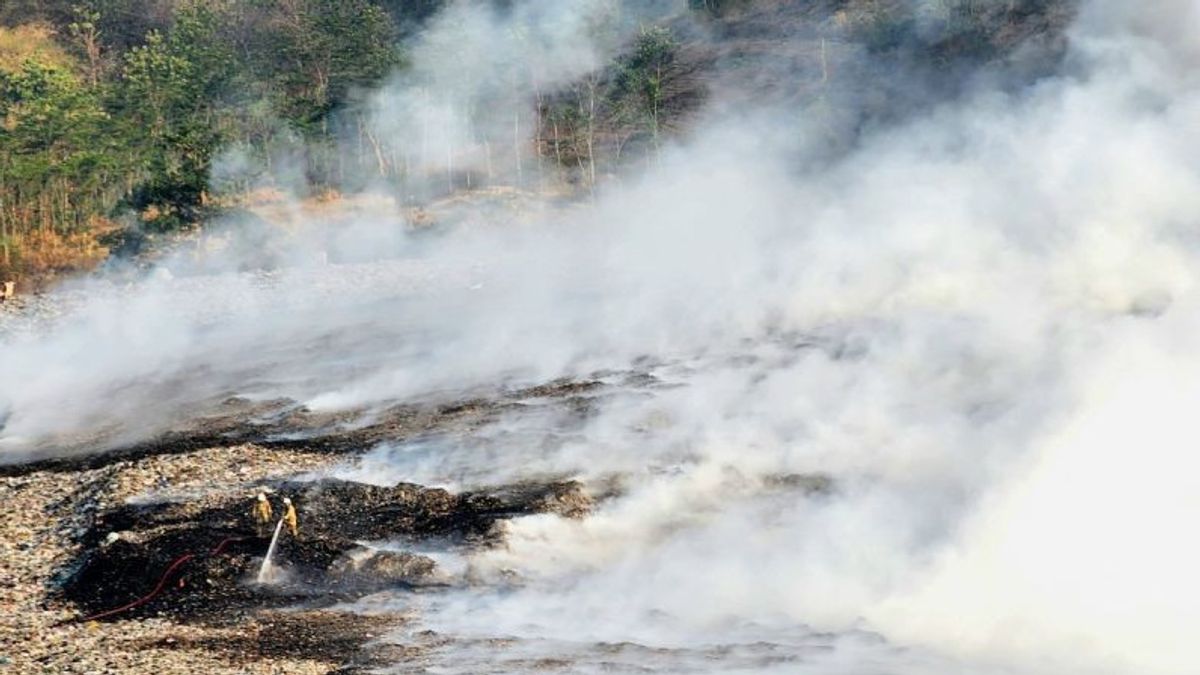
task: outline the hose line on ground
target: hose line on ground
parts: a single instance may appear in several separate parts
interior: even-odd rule
[[[163,591],[171,575],[183,564],[196,557],[196,553],[188,553],[175,559],[163,574],[155,588],[148,594],[122,606],[77,619],[80,622],[86,622],[108,617],[143,605],[153,599]],[[248,537],[229,537],[222,541],[208,553],[209,557],[219,555],[227,545],[233,542],[248,539]]]

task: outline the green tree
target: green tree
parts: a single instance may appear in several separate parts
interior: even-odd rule
[[[100,14],[91,4],[86,5],[77,5],[73,7],[74,19],[67,27],[67,32],[73,45],[81,54],[86,61],[86,67],[89,83],[93,87],[98,86],[103,70],[101,32],[99,26]]]
[[[356,104],[355,94],[378,84],[399,62],[395,27],[386,11],[367,0],[286,0],[275,4],[251,43],[256,53],[254,63],[264,80],[265,87],[277,113],[301,139],[309,184],[319,189],[342,181],[341,158],[336,147],[339,134],[357,133],[353,112],[346,109]],[[345,129],[339,128],[339,119],[345,119]]]
[[[655,26],[642,28],[630,52],[618,65],[614,95],[618,99],[616,109],[625,122],[649,134],[654,150],[658,149],[668,102],[672,92],[672,81],[679,49],[679,44],[669,29]]]
[[[235,54],[220,33],[221,24],[217,12],[201,4],[194,4],[182,11],[167,36],[152,30],[147,36],[145,44],[131,49],[125,55],[117,100],[127,136],[139,139],[133,146],[144,180],[131,194],[131,204],[138,208],[157,207],[164,216],[160,225],[167,226],[195,219],[198,209],[206,202],[212,158],[225,139],[222,126],[225,115],[225,102],[236,72]]]
[[[105,215],[114,202],[125,168],[119,161],[111,131],[111,119],[94,92],[70,69],[29,59],[18,70],[0,71],[0,263],[11,268],[17,239],[32,232],[74,233],[88,227],[90,217]]]
[[[377,84],[399,60],[394,46],[395,30],[387,13],[367,0],[291,0],[279,3],[278,12],[270,21],[257,44],[261,47],[258,62],[270,80],[278,109],[287,121],[306,134],[324,133],[331,113],[346,101],[353,90]]]

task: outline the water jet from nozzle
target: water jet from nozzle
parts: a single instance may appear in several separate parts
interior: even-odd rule
[[[261,584],[269,584],[273,579],[273,574],[271,562],[274,552],[276,548],[278,539],[284,523],[284,519],[282,517],[278,522],[275,528],[265,557],[260,568],[257,578],[257,582]]]

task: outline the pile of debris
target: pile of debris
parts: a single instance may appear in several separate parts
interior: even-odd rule
[[[430,557],[406,552],[376,549],[359,543],[401,540],[418,544],[431,539],[463,547],[483,547],[499,542],[498,522],[516,516],[548,512],[574,518],[587,514],[592,502],[580,483],[573,481],[522,484],[459,494],[407,483],[388,487],[329,479],[312,482],[281,481],[263,486],[277,506],[288,496],[300,515],[297,535],[284,529],[273,560],[280,573],[275,584],[254,582],[272,535],[252,518],[254,500],[239,492],[211,495],[197,500],[121,505],[97,513],[81,541],[81,554],[60,574],[62,598],[78,606],[86,618],[105,620],[159,614],[181,619],[234,615],[266,607],[302,604],[317,607],[351,599],[387,587],[411,587],[451,583]]]

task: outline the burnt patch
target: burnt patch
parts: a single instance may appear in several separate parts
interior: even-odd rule
[[[0,464],[0,477],[22,476],[43,471],[61,473],[97,469],[154,456],[186,454],[209,448],[244,444],[333,455],[355,454],[383,442],[399,442],[434,433],[469,433],[497,420],[503,413],[528,406],[530,399],[537,399],[537,405],[560,407],[580,417],[592,411],[590,397],[607,386],[598,380],[562,378],[536,386],[517,388],[503,386],[482,391],[447,393],[420,403],[398,403],[382,408],[317,413],[290,399],[252,401],[236,396],[217,398],[197,407],[205,412],[148,441],[112,448],[101,438],[74,441],[43,449],[44,453],[63,455],[16,464]]]
[[[183,650],[204,650],[220,653],[236,664],[248,664],[265,659],[307,659],[342,665],[336,672],[349,673],[384,664],[381,654],[363,648],[364,644],[382,635],[398,623],[395,617],[366,616],[342,612],[322,611],[264,611],[242,618],[233,634],[217,634],[176,638],[162,638],[147,642],[146,646]]]
[[[412,484],[378,486],[336,480],[277,482],[270,486],[278,510],[283,496],[290,496],[299,513],[299,535],[281,532],[274,563],[279,578],[268,586],[254,581],[271,538],[251,520],[252,499],[242,493],[208,497],[201,501],[122,505],[98,513],[80,540],[84,551],[63,570],[57,595],[78,607],[85,618],[112,620],[141,616],[169,616],[179,620],[203,620],[244,615],[247,611],[302,603],[312,607],[351,599],[384,587],[403,588],[440,582],[432,559],[411,553],[364,554],[357,541],[395,539],[418,541],[429,539],[475,547],[491,545],[499,540],[497,521],[533,513],[554,513],[579,518],[591,508],[591,500],[577,481],[524,483],[458,494]]]

